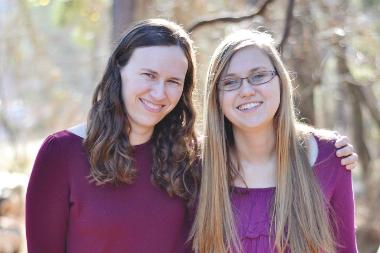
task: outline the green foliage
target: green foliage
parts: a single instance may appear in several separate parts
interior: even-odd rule
[[[78,17],[79,17],[78,13],[78,9],[79,11],[81,5],[81,1],[56,1],[52,4],[51,15],[52,19],[55,24],[60,26],[64,26],[69,24],[73,24]]]
[[[364,8],[378,8],[376,9],[380,10],[380,0],[363,0],[361,1]]]
[[[369,64],[363,64],[359,66],[351,65],[351,70],[353,75],[355,79],[356,80],[360,82],[362,81],[365,83],[359,83],[364,85],[367,83],[374,81],[376,78],[376,70]]]
[[[28,0],[34,7],[46,7],[50,12],[51,18],[54,24],[58,26],[72,28],[71,33],[72,38],[75,42],[84,47],[92,47],[94,44],[94,39],[102,27],[101,23],[104,22],[104,15],[101,13],[109,9],[110,1],[108,0],[57,0],[53,1],[47,0]]]
[[[43,7],[49,5],[50,1],[51,0],[29,0],[30,3],[35,6],[41,6]]]

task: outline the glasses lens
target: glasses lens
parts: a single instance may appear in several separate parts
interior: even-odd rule
[[[220,88],[223,90],[232,90],[236,89],[240,87],[240,80],[234,79],[225,79],[220,82]]]
[[[273,72],[267,71],[265,72],[258,72],[251,74],[248,78],[248,82],[249,80],[250,84],[255,85],[263,84],[269,82],[273,77]]]

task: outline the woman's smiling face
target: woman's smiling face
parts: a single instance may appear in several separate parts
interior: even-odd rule
[[[185,78],[188,67],[188,61],[182,49],[178,46],[152,46],[138,48],[134,50],[127,64],[120,71],[122,83],[122,95],[128,117],[132,131],[152,131],[155,125],[161,121],[164,117],[174,109],[181,97],[183,91]]]
[[[273,120],[280,103],[280,80],[277,74],[273,79],[263,84],[257,85],[251,85],[246,78],[244,79],[240,88],[228,91],[223,90],[219,86],[219,99],[221,108],[226,118],[231,122],[234,129],[238,129],[246,131],[264,127],[273,127]],[[263,73],[267,73],[271,71],[276,71],[268,55],[261,50],[252,46],[248,46],[237,51],[232,57],[227,67],[221,76],[220,81],[218,85],[221,85],[221,81],[230,80],[238,80],[241,78],[245,78],[253,74],[260,76]]]

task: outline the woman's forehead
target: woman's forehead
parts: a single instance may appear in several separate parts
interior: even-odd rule
[[[273,69],[273,65],[267,53],[262,50],[258,48],[253,46],[249,46],[238,50],[231,58],[226,69],[225,75],[232,74],[250,71],[254,70],[267,69]]]
[[[178,46],[153,46],[149,47],[144,47],[136,48],[132,54],[130,59],[127,65],[136,69],[151,69],[152,71],[181,79],[183,78],[187,71],[188,65],[188,61],[182,49]]]

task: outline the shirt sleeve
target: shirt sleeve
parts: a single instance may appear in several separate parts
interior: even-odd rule
[[[336,165],[338,168],[337,179],[334,191],[331,199],[332,215],[334,234],[337,245],[337,253],[343,252],[345,253],[358,252],[356,243],[354,221],[354,196],[353,191],[351,171],[347,170],[342,166],[340,164],[340,159],[336,159],[337,163]]]
[[[26,197],[26,232],[28,253],[64,253],[66,250],[66,238],[69,209],[69,197],[68,170],[63,152],[59,142],[59,138],[52,135],[45,140],[37,155],[32,171],[27,190]]]

